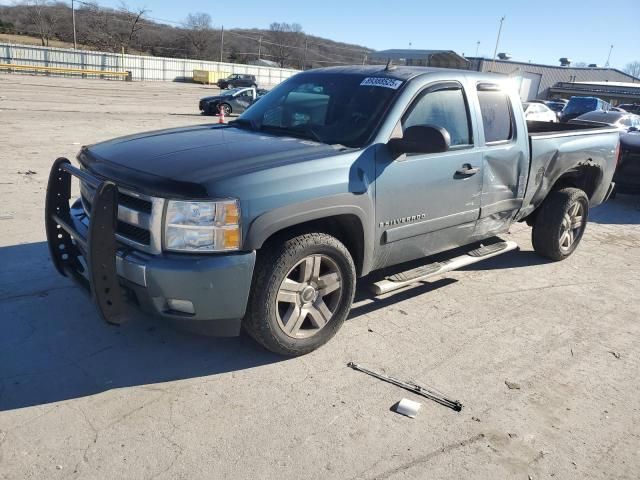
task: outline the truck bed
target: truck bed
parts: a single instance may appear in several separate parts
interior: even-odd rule
[[[590,169],[589,181],[593,180],[593,191],[589,191],[591,207],[600,204],[605,198],[615,170],[616,161],[615,153],[619,140],[619,131],[613,127],[531,121],[526,123],[529,131],[530,167],[522,207],[516,218],[518,220],[524,219],[540,205],[560,176],[570,171],[578,169]]]
[[[598,126],[573,123],[568,123],[533,121],[527,121],[528,132],[530,137],[536,137],[557,134],[578,133],[578,132],[582,133],[586,131],[591,130],[598,133],[604,130],[611,130],[613,127],[605,126]]]

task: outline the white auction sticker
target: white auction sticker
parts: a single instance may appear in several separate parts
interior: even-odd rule
[[[403,82],[400,80],[390,78],[380,77],[367,77],[361,82],[360,86],[374,86],[394,89],[395,90],[401,86]]]

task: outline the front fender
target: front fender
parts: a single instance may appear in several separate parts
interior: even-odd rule
[[[288,228],[308,222],[343,215],[352,215],[358,218],[362,226],[364,246],[363,244],[362,275],[369,273],[374,250],[373,241],[374,236],[373,232],[374,218],[373,207],[368,195],[358,195],[350,193],[345,193],[308,200],[298,203],[277,208],[267,212],[254,219],[248,228],[244,245],[245,250],[256,250],[262,247],[265,241],[276,233]]]

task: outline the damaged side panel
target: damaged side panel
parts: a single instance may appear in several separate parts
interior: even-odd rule
[[[525,218],[533,212],[543,201],[561,177],[569,175],[572,183],[585,189],[590,196],[591,206],[597,205],[603,201],[615,170],[615,163],[608,161],[614,155],[619,133],[615,132],[604,132],[598,135],[588,134],[584,132],[576,132],[571,135],[565,135],[531,136],[530,144],[531,154],[531,163],[529,179],[526,187],[522,210],[517,214],[515,220],[520,220]]]
[[[498,234],[508,230],[516,212],[521,209],[527,181],[528,171],[528,159],[525,152],[519,143],[514,143],[510,148],[492,149],[485,152],[483,162],[484,170],[480,217],[476,225],[474,236],[481,237]]]

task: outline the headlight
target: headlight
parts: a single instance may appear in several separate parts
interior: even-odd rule
[[[212,202],[184,201],[178,201],[168,200],[165,220],[164,243],[165,249],[170,251],[209,252],[236,250],[240,248],[240,238],[241,234],[239,205],[237,200],[224,200]]]

